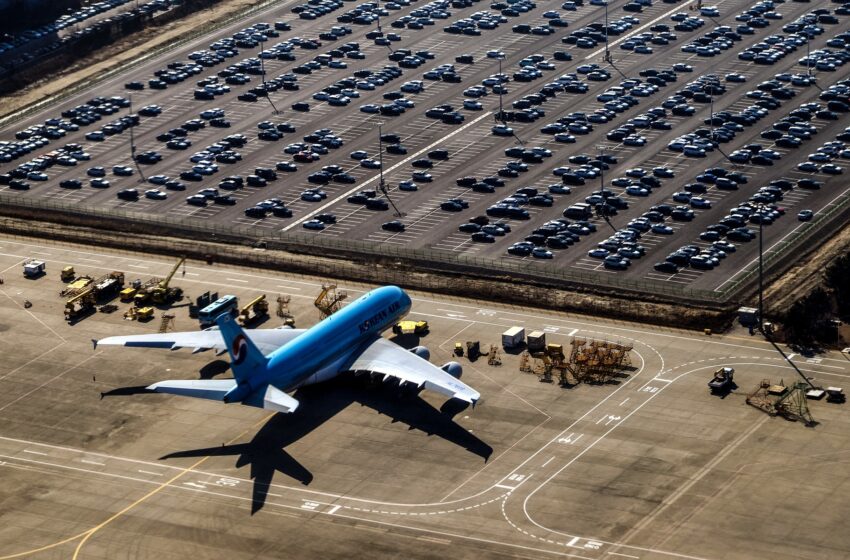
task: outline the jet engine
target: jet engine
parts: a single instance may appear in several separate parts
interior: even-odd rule
[[[430,359],[430,352],[428,348],[424,346],[417,346],[409,350],[415,354],[419,357],[427,361]]]
[[[462,372],[462,367],[460,363],[452,361],[453,362],[448,362],[440,368],[445,371],[454,377],[460,379]]]

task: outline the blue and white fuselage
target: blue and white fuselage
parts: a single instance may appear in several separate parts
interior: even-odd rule
[[[411,307],[411,300],[403,290],[394,286],[387,286],[370,291],[336,313],[327,318],[269,355],[265,381],[284,391],[290,391],[301,385],[325,380],[339,373],[346,364],[352,361],[352,355],[365,345],[373,341],[407,315]]]
[[[441,368],[429,363],[427,348],[418,347],[411,352],[381,337],[382,333],[402,319],[411,309],[411,299],[402,289],[395,286],[386,286],[371,291],[308,330],[268,329],[245,331],[227,313],[215,319],[220,329],[195,332],[109,337],[95,344],[138,347],[214,349],[229,352],[234,379],[160,381],[148,387],[155,391],[222,401],[226,403],[236,402],[291,413],[299,403],[287,393],[303,385],[327,380],[343,372],[352,370],[373,372],[472,403],[478,402],[480,394],[459,380],[461,367],[452,361]]]

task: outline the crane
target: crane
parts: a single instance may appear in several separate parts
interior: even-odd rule
[[[185,257],[181,257],[166,278],[160,281],[157,286],[153,289],[151,294],[154,302],[159,304],[166,303],[182,298],[183,290],[179,288],[170,287],[170,282],[179,267],[185,263],[186,259]]]
[[[181,257],[166,277],[160,280],[153,278],[140,287],[134,297],[135,306],[141,306],[150,300],[157,304],[169,303],[175,300],[182,298],[183,292],[181,288],[170,287],[170,282],[177,270],[186,261],[185,257]]]

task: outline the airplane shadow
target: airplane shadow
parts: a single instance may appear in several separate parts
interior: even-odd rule
[[[448,401],[439,411],[415,394],[401,391],[396,386],[378,386],[351,375],[345,375],[328,382],[299,389],[293,396],[301,403],[293,414],[275,414],[254,436],[249,442],[168,453],[160,459],[212,456],[236,456],[236,467],[250,465],[250,477],[253,481],[251,514],[258,512],[264,505],[275,473],[278,472],[308,486],[314,478],[310,470],[287,452],[285,448],[298,441],[351,404],[358,403],[409,427],[446,440],[487,461],[494,451],[490,446],[453,421],[452,417],[465,408]]]

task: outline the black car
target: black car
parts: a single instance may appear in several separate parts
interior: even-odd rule
[[[237,205],[237,199],[230,195],[217,195],[213,197],[213,201],[215,204],[230,205]]]
[[[68,179],[60,182],[60,187],[68,189],[77,189],[82,188],[82,181],[75,179]]]
[[[401,221],[397,220],[393,220],[385,223],[381,226],[383,230],[395,232],[401,232],[405,231],[405,225]]]
[[[245,216],[252,218],[265,218],[267,212],[265,208],[257,206],[252,207],[248,208],[244,211]]]
[[[365,205],[367,209],[374,210],[383,211],[389,209],[389,204],[385,199],[371,198],[366,200]]]
[[[129,188],[131,189],[123,189],[116,194],[119,199],[130,201],[137,201],[139,198],[139,193],[137,189]]]
[[[673,262],[669,261],[664,261],[655,264],[653,268],[658,272],[667,273],[671,273],[671,274],[679,272],[679,266]]]

